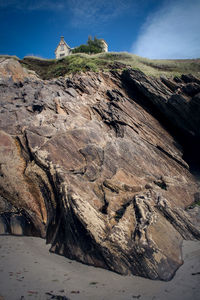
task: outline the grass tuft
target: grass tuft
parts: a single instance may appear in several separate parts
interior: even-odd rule
[[[0,59],[5,58],[3,59],[11,58],[15,60],[21,61],[20,60],[17,56],[13,55],[0,55]]]
[[[158,77],[161,75],[165,75],[168,77],[180,76],[183,74],[187,74],[191,73],[196,76],[200,78],[200,59],[192,59],[170,60],[152,60],[134,55],[126,52],[110,52],[108,53],[103,53],[91,55],[85,54],[73,54],[69,56],[59,59],[44,59],[37,57],[29,56],[24,58],[21,62],[26,68],[33,70],[43,79],[49,79],[74,73],[81,72],[91,71],[96,72],[100,71],[121,70],[125,69],[130,67],[134,69],[143,71],[147,75]]]

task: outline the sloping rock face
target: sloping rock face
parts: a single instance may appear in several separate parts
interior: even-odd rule
[[[178,82],[164,78],[160,79],[147,78],[144,74],[138,71],[129,70],[122,73],[98,73],[76,74],[67,78],[62,78],[43,81],[25,71],[17,61],[5,60],[0,65],[1,70],[0,85],[1,92],[0,145],[0,233],[26,234],[44,237],[51,245],[51,251],[88,264],[108,269],[123,274],[135,274],[154,279],[169,280],[183,262],[181,256],[181,244],[183,239],[200,239],[200,231],[194,226],[190,217],[184,209],[199,198],[198,184],[190,172],[188,165],[183,158],[182,148],[173,135],[162,124],[162,118],[158,120],[155,117],[158,112],[172,123],[176,132],[180,129],[199,139],[199,81],[191,76]],[[9,70],[18,68],[17,77],[10,71],[6,72],[9,65]]]
[[[192,163],[194,162],[200,166],[200,159],[199,155],[200,149],[200,116],[199,118],[200,110],[200,80],[191,75],[182,75],[181,78],[175,77],[173,81],[163,76],[159,79],[147,77],[140,71],[136,71],[128,70],[123,73],[122,77],[128,88],[132,96],[138,102],[144,106],[160,121],[165,125],[168,129],[184,146],[185,158]]]

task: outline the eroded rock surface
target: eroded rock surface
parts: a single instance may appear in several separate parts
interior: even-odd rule
[[[119,73],[88,73],[44,81],[26,71],[14,61],[4,60],[0,65],[2,73],[0,80],[1,97],[0,128],[0,233],[29,234],[43,236],[51,246],[51,251],[85,263],[109,269],[122,274],[135,274],[154,279],[170,280],[183,261],[181,257],[181,245],[183,239],[200,239],[200,232],[195,226],[194,215],[192,219],[185,209],[199,197],[198,183],[190,172],[188,164],[183,158],[183,150],[172,131],[162,124],[162,118],[155,119],[159,111],[165,116],[164,124],[168,118],[177,134],[180,130],[199,139],[199,93],[200,85],[198,79],[191,76],[182,77],[181,82],[164,78],[158,79],[148,78],[141,72],[130,70]],[[18,68],[18,80],[12,73],[15,63]],[[8,65],[11,75],[5,76]]]

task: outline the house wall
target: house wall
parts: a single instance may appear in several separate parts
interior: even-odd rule
[[[108,52],[108,46],[106,42],[102,39],[102,40],[104,47],[104,52]]]
[[[56,50],[55,52],[56,58],[57,59],[67,56],[71,54],[71,49],[69,48],[64,44],[59,44],[59,45]]]

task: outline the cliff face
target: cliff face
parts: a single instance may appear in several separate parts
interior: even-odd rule
[[[33,74],[29,74],[17,61],[1,59],[0,64],[1,114],[0,123],[0,233],[24,234],[42,236],[51,244],[51,251],[85,263],[109,269],[122,274],[130,273],[154,279],[170,280],[182,262],[181,253],[181,244],[183,239],[200,239],[200,232],[194,225],[191,218],[185,209],[195,201],[199,201],[198,183],[190,172],[188,164],[190,155],[192,161],[198,164],[198,144],[200,133],[200,82],[194,76],[184,76],[170,80],[164,77],[157,79],[147,77],[140,71],[127,70],[123,72],[74,74],[68,77],[43,81]],[[190,154],[188,143],[197,150]]]

